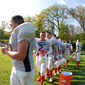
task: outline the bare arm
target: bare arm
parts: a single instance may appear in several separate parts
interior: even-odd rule
[[[6,48],[2,48],[2,53],[5,54],[6,54],[12,58],[19,60],[24,60],[24,59],[26,56],[27,49],[29,44],[27,40],[24,40],[18,43],[18,51],[16,52],[14,52],[7,50],[7,46]]]
[[[54,56],[56,56],[56,45],[53,45],[54,51]]]

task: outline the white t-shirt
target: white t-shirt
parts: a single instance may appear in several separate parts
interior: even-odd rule
[[[25,71],[23,72],[28,72],[34,69],[33,53],[33,52],[35,41],[35,28],[33,24],[31,23],[27,23],[29,22],[25,23],[24,23],[16,27],[11,34],[10,41],[9,42],[11,46],[11,48],[13,52],[17,52],[18,48],[17,50],[18,46],[18,43],[24,40],[28,40],[29,44],[26,57],[25,59],[21,61],[16,59],[11,58],[13,65],[16,70]]]

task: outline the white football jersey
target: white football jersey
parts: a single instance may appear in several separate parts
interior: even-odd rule
[[[59,42],[59,50],[62,50],[62,43],[60,39]]]
[[[40,39],[35,39],[36,41],[36,50],[37,54],[39,54],[41,50],[46,50],[47,52],[47,54],[52,54],[52,42],[50,42],[50,40],[41,41]]]
[[[65,53],[69,53],[71,48],[72,48],[72,45],[69,43],[65,43]]]
[[[59,40],[56,40],[56,50],[58,56],[59,53]]]
[[[52,42],[52,53],[54,56],[54,50],[53,45],[56,45],[56,38],[55,37],[51,37],[50,39]]]
[[[34,69],[33,53],[33,52],[35,41],[35,28],[33,24],[31,23],[27,23],[29,22],[25,23],[24,23],[16,27],[11,34],[10,41],[9,42],[11,46],[11,50],[14,52],[17,52],[18,48],[17,50],[18,46],[18,43],[24,40],[26,40],[30,43],[29,44],[27,51],[26,58],[22,61],[15,59],[12,58],[12,62],[15,69],[18,70],[28,72]]]
[[[82,43],[77,42],[76,45],[77,48],[78,46],[78,52],[80,52],[82,48]]]
[[[50,40],[52,41],[52,45],[56,45],[56,38],[55,37],[51,37]]]

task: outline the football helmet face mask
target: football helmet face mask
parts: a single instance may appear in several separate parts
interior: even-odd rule
[[[42,63],[46,63],[47,59],[47,53],[46,55],[47,51],[43,50],[41,50],[39,54],[39,61]]]

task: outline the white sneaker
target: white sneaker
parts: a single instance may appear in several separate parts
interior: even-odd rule
[[[53,78],[50,78],[49,82],[52,83],[53,82]]]
[[[55,71],[54,74],[55,78],[57,75]]]
[[[46,75],[45,78],[46,78],[50,77]]]
[[[59,72],[56,73],[59,74]]]

